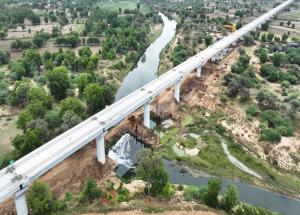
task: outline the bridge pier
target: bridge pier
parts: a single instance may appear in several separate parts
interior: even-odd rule
[[[178,103],[180,100],[180,80],[175,84],[174,97]]]
[[[102,164],[104,165],[105,163],[105,138],[104,140],[105,134],[102,134],[96,138],[97,152],[97,161]]]
[[[199,67],[197,69],[197,77],[201,77],[201,71],[202,73],[201,69],[203,68]]]
[[[15,203],[17,214],[18,215],[28,215],[28,210],[26,200],[25,190],[24,190],[17,192],[15,195]]]
[[[148,128],[150,128],[150,101],[144,104],[144,125]]]

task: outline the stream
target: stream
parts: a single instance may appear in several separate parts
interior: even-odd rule
[[[281,194],[276,193],[253,186],[247,184],[240,181],[228,180],[230,179],[222,178],[222,193],[229,184],[234,184],[238,190],[240,200],[258,206],[270,209],[270,210],[284,213],[286,215],[295,215],[299,214],[300,208],[300,201]],[[142,143],[141,143],[136,139],[128,134],[126,134],[110,149],[108,156],[119,164],[115,170],[118,177],[128,178],[132,175],[132,171],[134,167],[135,161],[135,156],[137,152],[146,146]],[[176,184],[180,184],[202,186],[206,186],[209,179],[214,177],[212,176],[199,176],[192,174],[191,170],[186,168],[179,165],[173,161],[163,160],[166,169],[169,175],[170,182]]]
[[[146,50],[144,54],[140,59],[138,63],[136,68],[135,68],[126,76],[121,85],[116,95],[116,101],[124,97],[139,88],[153,80],[157,77],[157,72],[159,65],[159,59],[160,53],[165,46],[171,41],[174,36],[176,32],[176,21],[171,20],[167,18],[163,13],[159,13],[162,19],[164,24],[163,29],[161,34]]]
[[[116,100],[120,99],[137,89],[141,87],[157,77],[157,71],[159,64],[159,55],[163,48],[171,41],[175,34],[176,30],[176,22],[167,18],[164,14],[159,13],[164,23],[162,34],[148,47],[144,55],[139,61],[136,68],[129,72],[123,81],[119,90],[116,96]],[[240,200],[244,201],[250,204],[267,208],[274,211],[281,212],[287,215],[296,215],[300,213],[300,201],[266,190],[255,187],[242,182],[222,178],[222,191],[229,184],[234,184],[238,189]],[[108,156],[117,163],[116,174],[120,177],[128,177],[132,172],[136,161],[135,158],[136,153],[141,149],[145,147],[145,145],[126,133],[122,138],[120,138],[110,150]],[[169,175],[170,181],[171,183],[201,186],[207,184],[207,181],[213,176],[196,176],[187,170],[172,161],[163,160],[164,165]],[[227,148],[226,144],[221,142],[224,152],[232,163],[240,169],[258,178],[262,177],[256,173],[231,155]]]

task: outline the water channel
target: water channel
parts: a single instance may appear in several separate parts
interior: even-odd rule
[[[136,68],[129,73],[124,80],[116,96],[117,101],[157,77],[156,73],[159,65],[159,56],[162,49],[171,41],[175,34],[176,22],[167,18],[166,16],[160,13],[164,23],[162,34],[147,48],[144,57],[141,58]],[[295,215],[300,214],[300,201],[275,193],[255,187],[239,181],[234,181],[222,178],[222,186],[223,188],[230,184],[235,184],[238,188],[240,200],[241,200],[254,205],[264,207],[274,211],[281,212],[287,215]],[[125,134],[111,149],[108,155],[111,159],[115,160],[118,164],[116,172],[119,177],[123,177],[134,168],[136,152],[145,147],[144,145],[128,134]],[[164,160],[164,164],[169,174],[170,180],[171,183],[192,185],[202,186],[200,185],[206,185],[210,177],[198,177],[193,175],[186,170],[180,168],[171,161]]]
[[[176,30],[176,22],[167,18],[163,13],[159,13],[162,19],[164,24],[163,29],[161,34],[147,49],[144,54],[140,59],[138,63],[136,68],[135,68],[126,76],[121,85],[116,95],[116,101],[122,98],[151,81],[157,77],[157,72],[159,64],[159,59],[160,53],[165,46],[171,41],[175,34]]]

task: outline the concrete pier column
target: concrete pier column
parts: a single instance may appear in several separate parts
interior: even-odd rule
[[[175,84],[174,97],[178,103],[180,100],[180,81],[179,81]]]
[[[18,215],[28,215],[28,210],[27,206],[26,199],[25,191],[24,191],[20,193],[17,193],[15,196],[15,203],[17,214]]]
[[[105,138],[104,140],[105,134],[103,134],[101,135],[96,138],[97,150],[97,159],[99,163],[104,164],[105,164]]]
[[[201,67],[198,67],[197,70],[197,77],[201,77]]]
[[[150,128],[150,101],[144,104],[144,125],[148,128]]]

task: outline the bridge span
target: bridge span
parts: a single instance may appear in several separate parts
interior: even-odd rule
[[[31,183],[56,165],[90,142],[95,138],[97,143],[97,160],[104,165],[105,159],[104,137],[108,130],[120,122],[129,115],[142,107],[144,108],[144,122],[145,126],[150,127],[150,104],[153,99],[162,92],[171,86],[175,86],[174,97],[178,102],[180,98],[180,83],[183,78],[195,70],[197,71],[197,76],[201,77],[201,68],[209,59],[216,59],[223,56],[230,45],[235,45],[238,40],[243,38],[248,33],[255,30],[268,21],[278,12],[293,2],[295,0],[288,0],[226,37],[216,42],[207,48],[149,83],[84,121],[18,160],[12,165],[5,168],[0,171],[0,202],[12,196],[15,200],[16,209],[18,215],[27,215],[28,212],[25,195],[26,191]]]

